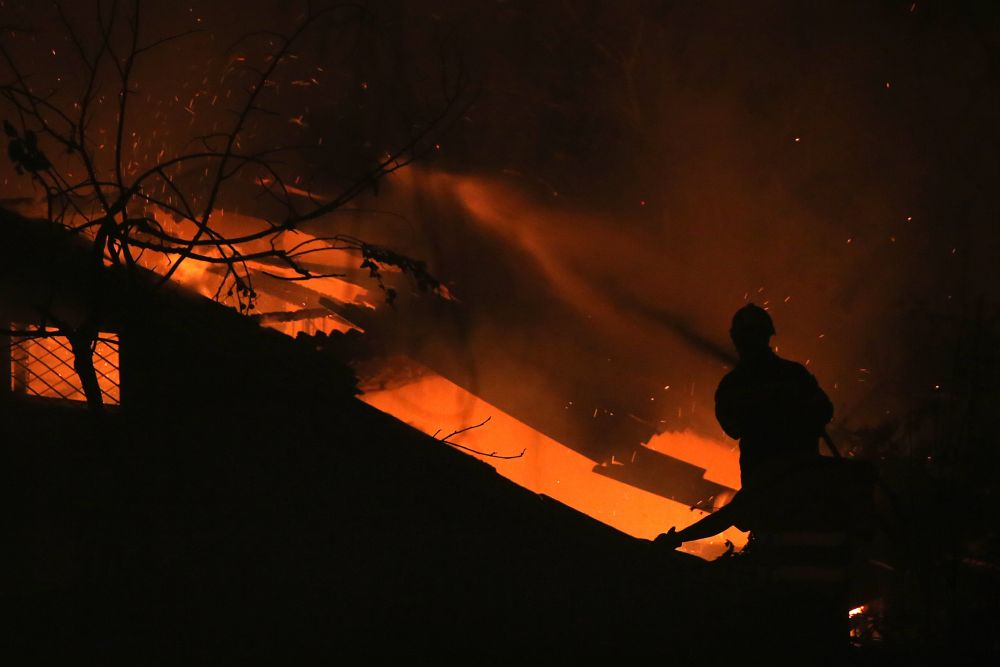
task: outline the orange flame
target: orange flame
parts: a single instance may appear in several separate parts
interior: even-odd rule
[[[679,503],[624,484],[593,472],[593,462],[442,377],[428,371],[415,381],[389,389],[366,392],[361,398],[370,405],[390,414],[426,433],[449,432],[491,418],[488,424],[455,437],[456,442],[482,452],[509,455],[525,449],[524,457],[507,460],[479,456],[506,478],[537,493],[549,496],[635,537],[650,539],[674,526],[684,527],[706,514]],[[733,462],[727,459],[726,446],[688,433],[661,435],[654,442],[659,450],[683,452],[684,458],[703,466],[707,463],[716,482],[732,483]],[[746,534],[732,528],[722,534],[704,541],[686,544],[683,550],[707,558],[716,557],[724,551],[727,538],[740,548],[746,541]]]

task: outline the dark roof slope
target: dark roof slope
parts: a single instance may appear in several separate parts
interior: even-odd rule
[[[193,661],[214,653],[235,660],[291,660],[318,650],[338,654],[434,656],[473,662],[494,661],[502,650],[531,663],[544,654],[564,659],[661,651],[670,655],[702,655],[719,631],[748,636],[740,605],[756,603],[745,584],[730,587],[695,558],[659,551],[554,501],[518,487],[484,464],[356,400],[344,389],[343,372],[308,347],[258,326],[216,304],[175,290],[122,302],[122,372],[133,375],[120,412],[96,416],[79,409],[8,398],[0,402],[0,490],[14,520],[0,568],[6,605],[18,610],[11,634],[23,652],[70,647],[75,655]],[[43,244],[37,262],[53,257]],[[27,274],[41,281],[48,272]]]

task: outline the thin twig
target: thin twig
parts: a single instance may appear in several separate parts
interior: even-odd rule
[[[526,449],[522,449],[521,453],[514,455],[500,455],[496,451],[489,453],[482,451],[457,443],[451,441],[450,439],[462,433],[483,427],[493,418],[489,416],[480,423],[458,429],[441,438],[437,438],[440,429],[434,433],[433,437],[441,442],[477,455],[492,458],[507,460],[523,457]]]

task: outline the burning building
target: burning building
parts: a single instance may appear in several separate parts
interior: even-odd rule
[[[936,3],[595,3],[423,3],[391,0],[347,6],[262,7],[266,30],[230,2],[140,3],[97,15],[75,3],[46,10],[16,1],[3,6],[3,96],[10,163],[2,182],[5,205],[73,232],[47,249],[24,253],[18,231],[7,246],[3,322],[11,330],[9,403],[28,414],[97,396],[112,420],[142,413],[171,436],[155,435],[158,451],[219,446],[204,464],[249,498],[254,479],[288,494],[297,511],[309,503],[290,475],[275,481],[262,462],[225,475],[231,428],[273,456],[250,425],[266,420],[271,443],[322,442],[341,427],[352,433],[336,454],[316,454],[347,490],[335,500],[366,511],[352,519],[301,465],[293,467],[317,503],[388,552],[396,530],[407,545],[431,539],[392,520],[417,489],[403,462],[482,500],[480,483],[516,506],[514,487],[496,481],[482,461],[520,487],[573,507],[605,527],[546,499],[558,519],[634,548],[637,539],[690,523],[725,504],[740,486],[737,445],[720,431],[711,408],[718,380],[734,363],[725,334],[731,312],[749,300],[768,308],[777,323],[779,352],[806,364],[836,404],[833,436],[846,454],[868,459],[917,490],[952,479],[935,507],[923,490],[899,503],[950,526],[967,491],[979,506],[993,498],[990,407],[995,396],[995,202],[988,196],[995,174],[995,19],[984,8]],[[168,458],[167,474],[136,462],[150,489],[119,485],[152,508],[172,501],[169,476],[223,516],[210,473],[188,475],[193,460]],[[941,563],[991,563],[996,534],[964,519]],[[147,548],[194,569],[192,554],[213,532],[174,513],[168,518],[185,526],[184,546],[170,551],[168,532],[146,531]],[[105,288],[94,267],[110,265],[171,293],[134,312],[115,279]],[[423,510],[448,516],[427,533],[470,557],[458,535],[477,522],[437,496]],[[349,399],[358,390],[362,401],[466,452],[420,457],[385,441],[436,444]],[[691,550],[708,559],[747,539],[732,531]],[[614,566],[624,598],[650,571]],[[195,438],[172,424],[176,401],[184,402],[188,427],[207,431]],[[351,544],[405,580],[401,562]],[[526,520],[539,530],[537,497],[524,491]],[[432,594],[433,576],[405,590],[410,601]],[[171,282],[233,308],[211,308]],[[906,557],[870,558],[895,573]],[[956,611],[948,627],[974,627],[970,617]],[[344,562],[377,577],[378,566],[347,558]],[[93,363],[80,371],[78,350],[89,344]],[[382,438],[367,452],[362,423]],[[288,514],[253,504],[276,525]],[[542,579],[513,547],[504,553]],[[605,566],[576,564],[599,581]],[[323,514],[311,508],[310,531]]]

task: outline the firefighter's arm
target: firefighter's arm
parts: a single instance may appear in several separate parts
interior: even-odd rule
[[[654,541],[656,544],[675,549],[685,542],[703,539],[719,534],[734,525],[735,516],[733,511],[728,504],[714,513],[707,515],[695,523],[678,532],[673,526],[667,533],[660,534]]]
[[[803,368],[807,378],[806,382],[809,390],[803,394],[807,403],[806,408],[807,412],[810,416],[812,423],[816,425],[818,432],[822,432],[826,425],[832,420],[833,414],[833,405],[828,396],[819,385],[815,377]]]

